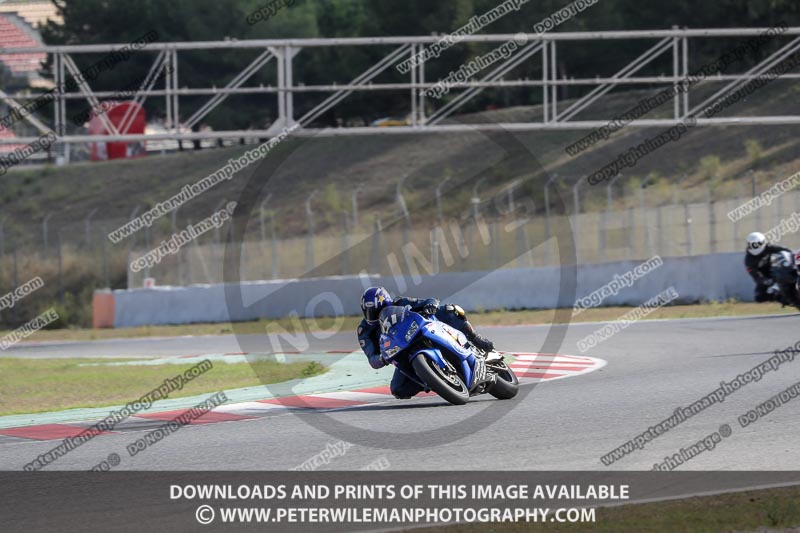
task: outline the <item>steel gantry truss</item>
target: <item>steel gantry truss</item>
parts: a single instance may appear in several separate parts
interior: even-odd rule
[[[141,105],[149,97],[164,97],[168,132],[154,135],[128,134],[133,116],[124,117],[119,128],[103,115],[99,116],[110,135],[95,135],[67,132],[66,101],[85,98],[91,106],[97,106],[102,98],[115,98],[116,91],[95,92],[81,76],[71,54],[106,54],[122,48],[124,44],[55,46],[3,49],[4,54],[43,52],[53,55],[55,87],[64,87],[69,75],[76,79],[79,92],[56,91],[53,129],[61,144],[109,141],[224,139],[270,137],[284,129],[298,124],[295,135],[367,135],[504,129],[512,131],[559,129],[579,130],[603,127],[614,117],[592,120],[574,120],[577,116],[614,88],[623,85],[664,86],[679,84],[690,74],[690,40],[701,38],[752,38],[764,34],[769,28],[698,29],[672,29],[664,30],[572,32],[528,34],[528,43],[477,79],[464,82],[453,88],[451,98],[435,101],[424,94],[440,80],[426,80],[425,62],[409,68],[407,83],[372,83],[375,77],[438,40],[438,36],[267,40],[151,43],[137,53],[154,53],[155,58],[147,76],[138,88],[134,100]],[[312,128],[313,121],[355,92],[409,90],[410,125],[385,128],[363,127]],[[307,85],[293,77],[293,62],[303,48],[370,46],[393,47],[382,59],[347,84]],[[652,40],[655,44],[610,77],[576,78],[559,78],[556,70],[558,43],[607,40],[622,42],[627,39]],[[486,88],[531,87],[542,91],[542,120],[520,123],[469,124],[445,123],[446,119]],[[773,38],[784,45],[745,73],[718,74],[700,83],[729,82],[698,104],[690,105],[690,90],[675,92],[671,118],[639,118],[628,125],[635,127],[671,126],[723,98],[800,51],[800,27],[792,27]],[[188,50],[249,50],[261,50],[260,54],[224,87],[181,88],[179,78],[179,53]],[[278,117],[269,127],[257,130],[189,131],[231,94],[259,94],[277,98]],[[730,116],[697,119],[697,125],[800,124],[800,115],[738,116],[734,105]],[[541,79],[510,79],[510,72],[538,54],[541,59]],[[244,86],[248,79],[271,62],[276,59],[277,86]],[[331,94],[300,117],[295,119],[294,95],[300,93]],[[638,71],[672,51],[672,75],[634,76]],[[592,90],[563,109],[559,109],[558,88],[565,86],[594,86]],[[207,95],[210,99],[187,118],[180,115],[180,97]],[[495,34],[465,36],[462,42],[503,44],[520,35]],[[36,99],[36,94],[10,94],[0,91],[0,99],[13,109],[21,107],[20,101]],[[50,131],[50,127],[34,114],[23,117],[42,133]],[[36,137],[0,138],[0,144],[31,143]],[[800,74],[787,72],[779,78],[800,80]],[[156,88],[155,83],[165,69],[164,88]]]

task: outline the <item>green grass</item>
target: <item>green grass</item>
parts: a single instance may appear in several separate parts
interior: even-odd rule
[[[518,524],[484,524],[460,525],[437,528],[414,529],[414,533],[470,533],[569,532],[588,531],[604,533],[659,533],[686,532],[699,533],[746,532],[765,527],[782,529],[800,525],[800,487],[741,492],[646,504],[633,504],[615,507],[596,508],[596,523],[570,524],[551,523],[543,524],[526,523]]]
[[[159,386],[166,379],[182,374],[197,363],[154,365],[114,365],[88,366],[86,364],[108,362],[102,359],[30,359],[0,358],[0,415],[31,413],[87,407],[98,407],[122,404],[135,400]],[[229,389],[275,383],[322,373],[325,368],[315,362],[283,364],[270,361],[258,361],[252,364],[215,362],[211,369],[190,381],[180,390],[172,393],[169,398],[179,398]]]
[[[116,338],[193,335],[248,334],[265,334],[269,328],[282,327],[292,331],[291,321],[286,319],[235,323],[194,324],[167,326],[148,326],[114,329],[80,329],[44,330],[36,332],[30,339],[37,341],[60,340],[72,340],[77,341]],[[664,319],[796,313],[795,309],[774,304],[743,303],[730,301],[690,305],[665,306],[656,310],[643,319]],[[523,310],[519,311],[498,311],[469,313],[468,318],[477,327],[499,325],[529,325],[567,322],[564,316],[556,316],[555,310]],[[603,307],[586,310],[571,318],[571,322],[600,321],[612,321],[634,308],[630,307]],[[323,317],[315,320],[301,320],[304,326],[312,330],[331,330],[340,321],[342,331],[355,331],[361,317],[341,317],[337,319]],[[1,337],[6,332],[0,332]]]

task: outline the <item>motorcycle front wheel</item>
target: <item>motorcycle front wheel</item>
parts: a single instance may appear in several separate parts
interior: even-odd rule
[[[434,361],[423,355],[416,356],[412,363],[414,369],[418,377],[422,379],[428,386],[433,391],[452,404],[457,405],[464,405],[469,399],[469,390],[457,372],[449,364],[447,368],[443,369]]]

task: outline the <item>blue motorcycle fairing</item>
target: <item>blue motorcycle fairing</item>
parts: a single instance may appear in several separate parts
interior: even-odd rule
[[[423,335],[436,343],[440,345],[444,344],[446,349],[458,357],[461,362],[462,375],[468,388],[471,388],[473,384],[476,360],[474,355],[471,350],[465,347],[467,341],[466,337],[463,333],[448,325],[434,319],[426,324]],[[440,364],[441,369],[445,367]]]
[[[461,362],[461,373],[467,387],[471,389],[475,378],[476,357],[465,345],[467,341],[463,333],[439,321],[434,317],[428,318],[410,310],[410,307],[389,306],[383,309],[379,318],[381,325],[380,348],[385,358],[389,360],[408,377],[423,385],[414,372],[411,363],[417,356],[422,355],[435,362],[440,368],[445,369],[447,365],[442,349],[455,355]],[[408,354],[402,354],[420,334],[433,342],[434,346],[420,349]],[[408,357],[398,358],[401,354]]]

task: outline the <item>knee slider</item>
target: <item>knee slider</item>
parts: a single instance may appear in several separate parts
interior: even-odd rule
[[[447,312],[462,320],[466,320],[466,314],[464,310],[459,305],[453,304],[446,304],[445,308]]]

